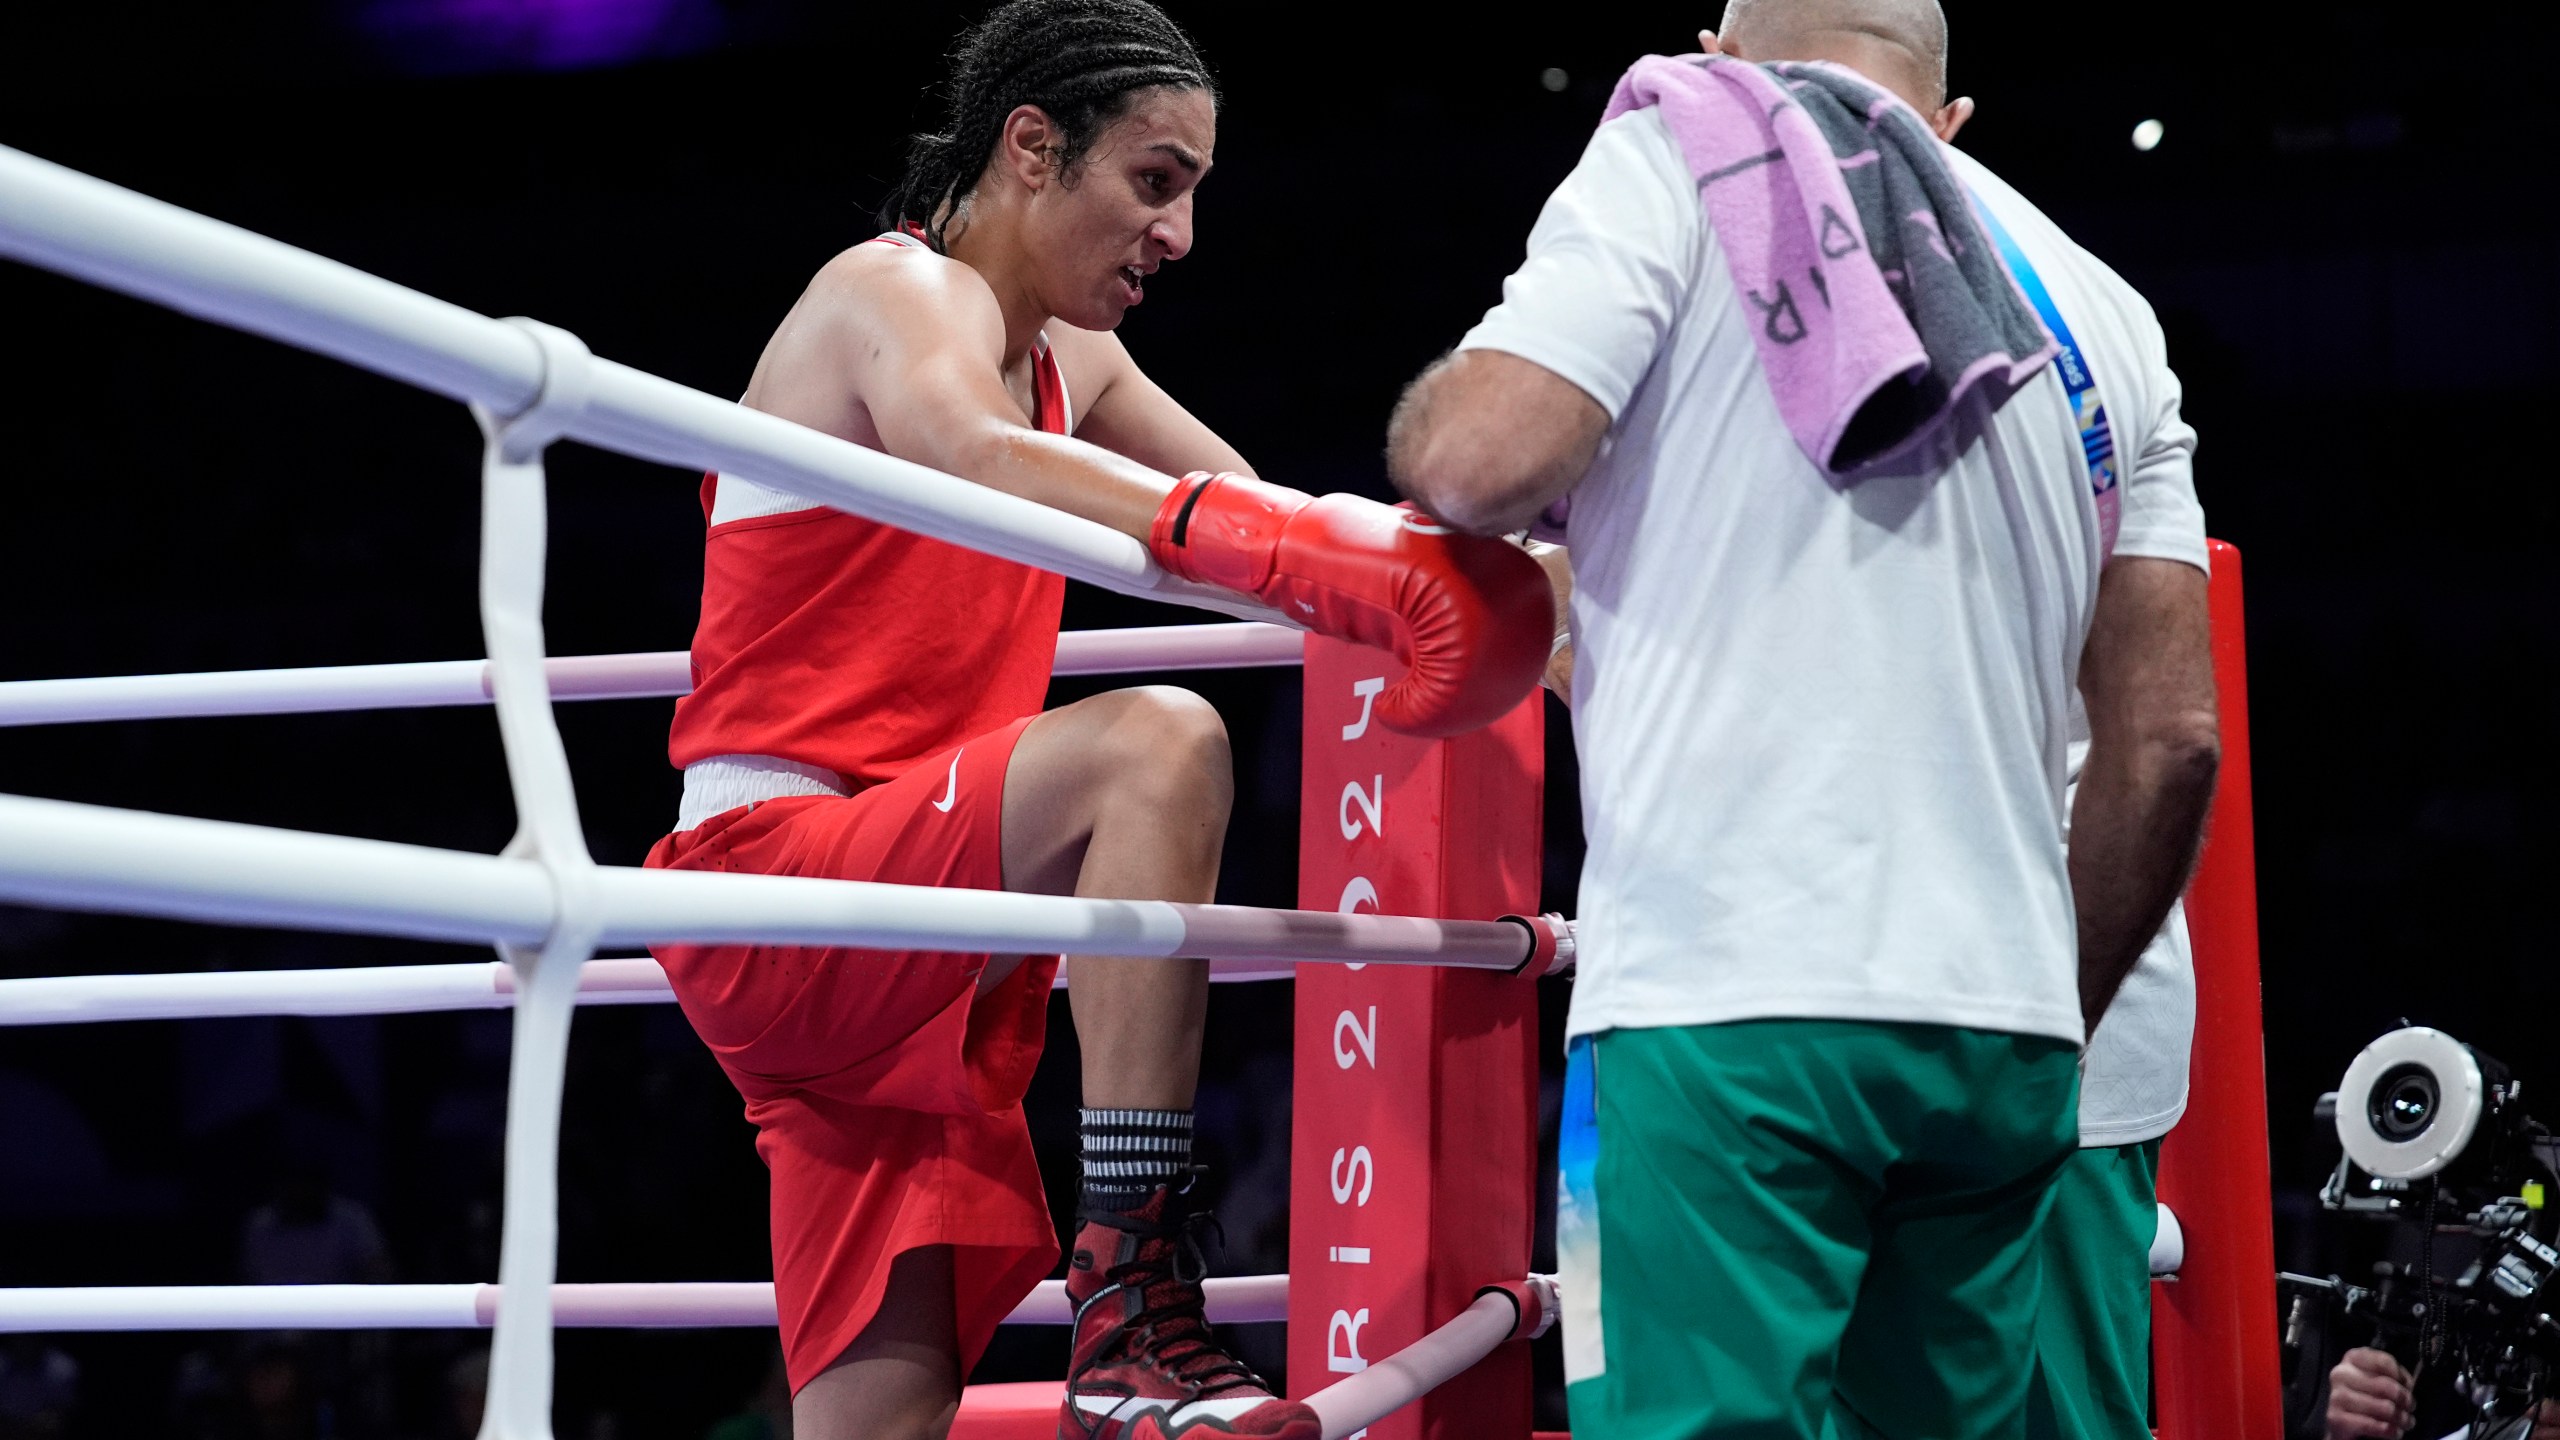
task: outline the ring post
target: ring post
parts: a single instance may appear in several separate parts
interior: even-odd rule
[[[1289,1391],[1301,1399],[1408,1347],[1466,1310],[1486,1283],[1528,1272],[1536,1153],[1538,1000],[1534,983],[1511,975],[1440,968],[1301,966],[1296,982],[1289,1320]],[[1393,734],[1375,719],[1374,701],[1402,668],[1379,651],[1310,635],[1306,642],[1300,901],[1302,908],[1466,918],[1535,913],[1541,858],[1544,697],[1540,692],[1488,729],[1434,743]],[[1528,1435],[1531,1403],[1527,1348],[1505,1345],[1485,1361],[1362,1432],[1376,1440],[1507,1440]]]
[[[2175,1283],[2154,1285],[2153,1330],[2160,1440],[2279,1440],[2282,1427],[2257,920],[2241,556],[2237,548],[2215,540],[2210,543],[2211,648],[2220,719],[2221,765],[2198,866],[2186,896],[2197,992],[2188,1109],[2164,1143],[2158,1194],[2183,1231],[2183,1258]]]

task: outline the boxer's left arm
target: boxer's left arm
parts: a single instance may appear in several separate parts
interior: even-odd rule
[[[1053,324],[1049,329],[1054,350],[1071,381],[1069,397],[1076,437],[1160,471],[1177,475],[1199,470],[1255,476],[1255,472],[1228,443],[1180,404],[1136,365],[1117,336]],[[1087,393],[1075,393],[1079,383]]]

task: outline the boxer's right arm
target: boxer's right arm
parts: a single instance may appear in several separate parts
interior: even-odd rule
[[[751,405],[838,433],[852,431],[826,394],[858,396],[885,451],[1110,527],[1148,543],[1155,558],[1177,574],[1257,596],[1314,631],[1395,649],[1412,668],[1380,701],[1381,721],[1408,734],[1449,735],[1496,719],[1533,688],[1546,656],[1552,607],[1539,569],[1508,543],[1458,536],[1354,495],[1311,496],[1239,477],[1196,476],[1182,482],[1099,446],[1035,430],[1003,383],[1004,321],[994,297],[973,270],[923,253],[854,251],[827,266],[776,337],[748,397]],[[1287,512],[1260,529],[1245,516],[1267,502]]]
[[[1144,539],[1173,478],[1090,443],[1037,430],[1003,383],[1004,318],[986,284],[963,265],[914,252],[855,253],[827,267],[804,302],[812,332],[802,343],[817,370],[832,375],[838,392],[859,396],[885,451]]]

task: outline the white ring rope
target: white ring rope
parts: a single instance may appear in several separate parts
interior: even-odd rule
[[[375,1015],[511,1008],[518,999],[511,969],[503,960],[472,963],[380,966],[355,968],[44,977],[0,980],[0,1025],[12,1026],[142,1020],[289,1015],[312,1016]],[[671,1003],[674,998],[658,962],[647,959],[594,959],[583,966],[578,1001],[583,1005]]]
[[[544,346],[526,331],[343,264],[0,146],[0,254],[330,357],[511,417],[537,404],[545,385]],[[1286,619],[1227,592],[1178,580],[1154,565],[1141,542],[1106,527],[767,415],[611,361],[590,361],[583,408],[560,428],[561,436],[691,470],[732,474],[877,520],[1126,593],[1188,604],[1247,619]]]
[[[1407,1347],[1305,1398],[1321,1422],[1324,1440],[1345,1440],[1475,1365],[1511,1339],[1541,1335],[1555,1322],[1560,1310],[1553,1276],[1533,1275],[1520,1288],[1526,1296],[1491,1287],[1479,1295],[1464,1311]],[[1536,1306],[1537,1314],[1522,1314],[1523,1299]]]
[[[504,1301],[504,1286],[487,1284],[329,1285],[0,1288],[0,1334],[123,1331],[311,1329],[461,1329],[491,1327]],[[769,1327],[778,1323],[773,1287],[769,1282],[646,1282],[554,1285],[548,1290],[557,1325],[594,1328]],[[1286,1320],[1287,1275],[1209,1278],[1204,1284],[1209,1319],[1216,1323],[1260,1323]],[[1005,1318],[1005,1324],[1066,1325],[1074,1318],[1061,1281],[1044,1281]]]
[[[99,1287],[0,1289],[0,1333],[488,1328],[505,1305],[504,1287],[484,1284]],[[1511,1340],[1533,1338],[1551,1326],[1559,1309],[1553,1277],[1534,1275],[1518,1286],[1489,1288],[1464,1310],[1417,1341],[1308,1397],[1328,1440],[1343,1440],[1467,1370]],[[768,1327],[778,1320],[772,1285],[760,1281],[553,1285],[547,1294],[558,1325],[569,1327],[654,1328]],[[1287,1275],[1210,1278],[1204,1284],[1208,1319],[1219,1324],[1278,1322],[1287,1319]],[[1004,1324],[1064,1325],[1074,1319],[1062,1281],[1044,1281],[1006,1317]]]
[[[1478,921],[1053,896],[792,877],[597,866],[598,948],[634,948],[657,943],[774,943],[875,949],[1435,965],[1512,971],[1532,958],[1534,942],[1557,942],[1571,933],[1560,918]],[[55,908],[473,943],[540,944],[555,928],[557,899],[540,865],[481,854],[15,796],[0,796],[0,899]]]
[[[0,727],[125,720],[307,713],[481,705],[490,701],[488,662],[468,660],[0,682]],[[1274,624],[1239,622],[1063,632],[1052,675],[1072,676],[1298,665],[1305,633]],[[675,697],[691,691],[690,655],[682,651],[547,658],[545,663],[553,701]]]
[[[89,975],[0,979],[0,1027],[175,1019],[409,1014],[513,1008],[519,998],[512,971],[503,961],[343,968]],[[577,1002],[581,1006],[674,1003],[675,997],[658,962],[652,959],[590,959],[583,968]],[[1244,983],[1291,978],[1294,964],[1254,960],[1214,960],[1210,977],[1212,983]],[[1066,967],[1061,967],[1054,988],[1068,989]]]

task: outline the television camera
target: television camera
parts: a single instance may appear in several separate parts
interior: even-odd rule
[[[2292,1393],[2312,1388],[2329,1334],[2342,1331],[2389,1352],[2411,1371],[2451,1372],[2457,1394],[2474,1409],[2471,1436],[2502,1440],[2541,1401],[2560,1393],[2560,1142],[2520,1106],[2521,1085],[2501,1063],[2430,1027],[2405,1026],[2382,1035],[2355,1058],[2336,1091],[2322,1097],[2316,1114],[2334,1125],[2343,1152],[2319,1198],[2331,1213],[2393,1227],[2387,1250],[2407,1258],[2378,1262],[2369,1285],[2285,1273],[2285,1346]]]

